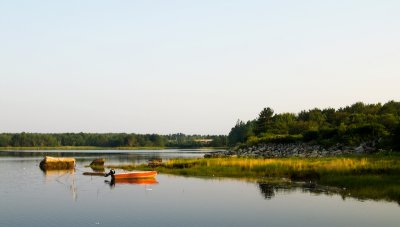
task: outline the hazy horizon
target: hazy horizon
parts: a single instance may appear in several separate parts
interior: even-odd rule
[[[15,0],[0,3],[0,108],[0,132],[27,132],[50,133],[74,132],[103,133],[108,132],[172,134],[176,133],[195,134],[227,134],[239,118],[244,121],[253,120],[264,107],[271,107],[277,113],[289,112],[294,113],[314,108],[341,108],[359,101],[366,103],[383,103],[393,100],[400,100],[399,84],[400,80],[400,1],[336,1],[332,2],[310,1],[204,1],[198,2],[176,1],[122,1],[114,2],[102,0],[78,1],[56,1],[36,2]]]

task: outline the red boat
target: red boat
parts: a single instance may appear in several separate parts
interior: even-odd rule
[[[123,173],[114,173],[116,172],[112,169],[109,173],[104,176],[106,177],[110,175],[111,175],[112,179],[139,179],[150,178],[154,178],[157,174],[157,172],[155,171],[135,171]]]

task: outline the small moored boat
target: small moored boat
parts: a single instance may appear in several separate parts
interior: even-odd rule
[[[154,178],[157,174],[157,172],[155,171],[135,171],[123,173],[115,173],[115,172],[112,168],[109,173],[105,174],[105,177],[111,175],[112,179],[137,179],[150,178]]]

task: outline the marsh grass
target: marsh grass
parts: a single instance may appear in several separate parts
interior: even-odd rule
[[[219,177],[250,178],[262,180],[268,178],[287,178],[294,182],[302,181],[307,182],[314,182],[321,185],[341,188],[344,194],[360,198],[381,199],[400,201],[400,156],[366,156],[362,157],[356,156],[354,157],[306,158],[281,158],[273,159],[251,158],[222,158],[200,159],[175,159],[167,161],[162,166],[154,168],[159,172],[163,173],[187,176],[210,177]],[[121,168],[129,170],[136,169],[154,169],[143,165],[138,166],[132,165],[130,166],[113,166],[113,168]]]

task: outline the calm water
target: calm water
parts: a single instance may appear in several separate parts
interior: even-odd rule
[[[0,152],[0,226],[120,226],[271,226],[387,226],[400,226],[400,207],[397,203],[381,201],[361,201],[349,198],[343,199],[338,195],[316,194],[304,189],[289,189],[272,187],[268,185],[229,179],[204,179],[172,176],[159,174],[157,178],[158,183],[147,182],[126,182],[110,185],[104,177],[81,175],[85,171],[92,171],[86,167],[96,157],[106,157],[106,164],[146,162],[149,158],[180,158],[201,157],[203,153],[196,151],[167,150],[169,151],[131,151],[127,152],[113,151],[100,155],[95,152],[75,153],[77,152],[55,153],[51,155],[73,156],[77,158],[76,171],[56,171],[43,173],[38,166],[43,154],[39,152],[10,153]]]

